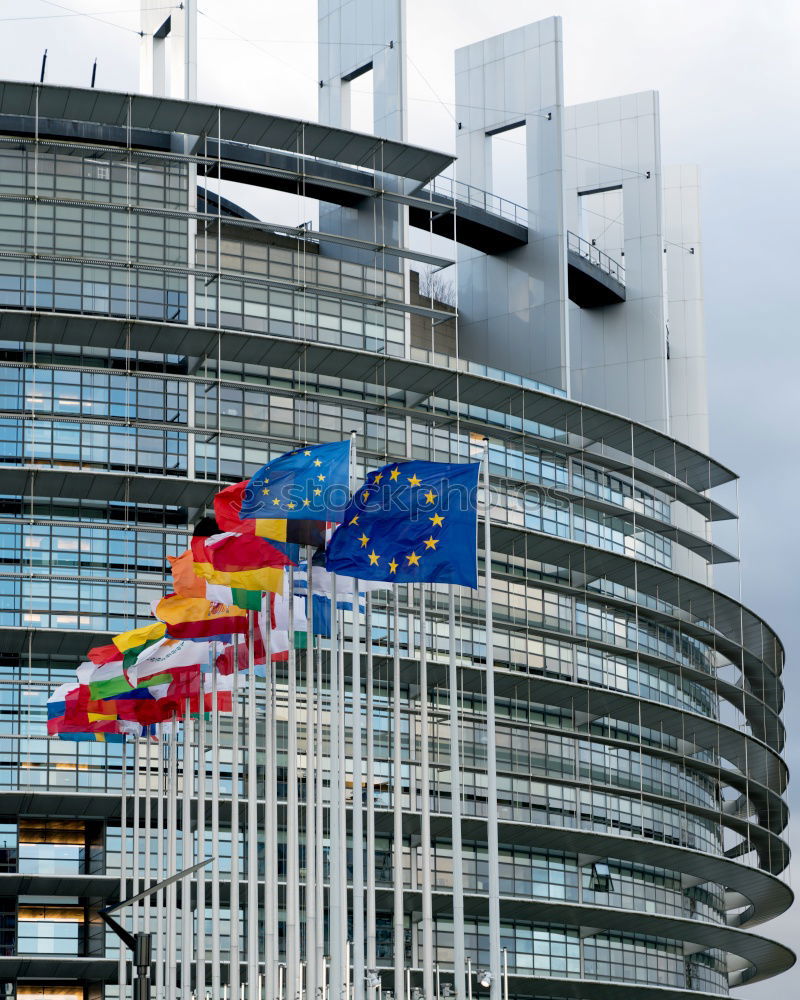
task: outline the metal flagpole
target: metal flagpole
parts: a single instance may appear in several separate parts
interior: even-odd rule
[[[177,865],[177,719],[174,713],[171,722],[168,750],[167,797],[167,876],[175,875],[178,870]],[[167,890],[167,918],[166,922],[167,944],[167,960],[166,993],[170,999],[178,996],[177,981],[177,883],[172,883]]]
[[[312,548],[309,544],[306,548],[307,584],[306,627],[306,764],[305,787],[305,850],[306,870],[305,893],[305,910],[306,1000],[317,1000],[317,987],[319,979],[316,939],[317,930],[316,913],[317,896],[316,891],[317,872],[316,865],[316,822],[315,781],[316,769],[314,704],[315,700],[313,606]]]
[[[165,823],[164,807],[165,801],[165,743],[163,722],[159,722],[157,730],[158,744],[157,799],[156,806],[156,881],[162,881],[165,876],[165,853],[164,849]],[[165,916],[164,903],[165,892],[161,891],[156,896],[156,1000],[165,1000],[165,955],[164,920]]]
[[[400,670],[399,601],[398,585],[393,586],[393,683],[392,687],[393,707],[393,766],[392,770],[393,828],[393,937],[394,993],[395,1000],[403,1000],[405,987],[404,965],[405,961],[403,879],[404,866],[403,859],[402,765],[402,731]]]
[[[150,732],[148,728],[144,743],[146,758],[146,765],[144,789],[144,862],[143,888],[149,888],[153,881],[152,876],[152,849],[151,838],[152,822],[151,781],[152,749]],[[143,901],[143,930],[150,931],[150,921],[152,897],[147,895]]]
[[[273,992],[270,997],[276,999],[281,991],[279,987],[280,955],[279,926],[279,903],[278,824],[278,781],[277,777],[278,755],[277,723],[278,703],[277,665],[271,672],[272,681],[271,690],[272,703],[270,736],[272,755],[271,787],[269,801],[269,821],[272,837],[272,847],[271,870],[274,889],[272,919],[273,933],[271,941],[271,953],[269,957],[272,978]],[[267,644],[267,654],[271,665],[271,632]]]
[[[259,953],[258,940],[259,934],[258,875],[257,754],[256,703],[255,650],[254,611],[248,611],[248,679],[247,702],[248,717],[247,746],[247,790],[248,794],[247,803],[247,963],[248,997],[252,1000],[260,1000],[256,994],[259,970]]]
[[[485,629],[486,637],[486,714],[487,746],[487,827],[489,900],[489,949],[492,978],[490,989],[490,1000],[500,1000],[501,990],[500,967],[501,963],[498,823],[496,721],[494,691],[494,669],[491,546],[491,497],[489,481],[488,444],[486,439],[483,458],[484,511]]]
[[[239,1000],[240,986],[240,922],[241,918],[239,902],[239,758],[239,669],[238,636],[233,634],[234,669],[232,683],[231,798],[231,824],[230,921],[230,946],[229,987],[232,1000]]]
[[[201,860],[209,856],[206,847],[205,811],[206,807],[206,724],[205,701],[205,671],[201,671],[201,691],[196,731],[197,735],[197,749],[196,753],[197,765],[197,859]],[[197,871],[197,931],[195,944],[196,954],[196,988],[197,1000],[206,1000],[206,876],[204,867]],[[216,711],[212,694],[211,711]]]
[[[127,766],[128,740],[122,743],[121,766],[120,828],[120,898],[126,898],[127,838]],[[124,949],[120,947],[118,963],[118,980],[121,998],[126,995],[126,958]]]
[[[139,735],[135,735],[133,746],[133,760],[132,773],[133,795],[132,835],[131,870],[131,895],[136,895],[139,891],[140,831],[140,793],[139,768],[140,742]],[[135,904],[131,909],[131,927],[134,934],[139,930],[139,905]]]
[[[191,803],[193,792],[192,730],[190,708],[190,699],[186,697],[183,725],[182,804],[182,835],[181,870],[189,867],[197,860],[193,855],[193,839],[191,827]],[[192,1000],[191,978],[191,970],[194,938],[191,908],[191,875],[181,880],[181,992],[182,1000]]]
[[[426,999],[434,996],[433,920],[432,911],[431,839],[430,830],[430,780],[429,717],[427,656],[426,589],[425,584],[419,584],[419,643],[420,751],[421,836],[419,849],[422,862],[422,915],[423,949],[423,993]]]
[[[218,673],[216,665],[217,643],[212,641],[212,675],[211,680],[213,708],[211,718],[211,831],[212,851],[211,892],[211,992],[212,1000],[221,1000],[220,910],[220,872],[219,855],[220,831],[219,816],[220,794],[220,717],[218,707]]]
[[[287,723],[287,785],[286,902],[286,1000],[298,1000],[299,938],[299,873],[298,785],[297,692],[296,657],[294,630],[294,567],[289,566],[288,633],[288,674],[287,697],[288,706]]]
[[[339,827],[337,867],[339,868],[341,881],[341,892],[339,898],[339,919],[340,947],[345,958],[343,992],[345,1000],[349,1000],[350,954],[348,930],[348,873],[347,856],[348,830],[346,801],[347,748],[346,739],[346,691],[344,649],[344,612],[339,612],[338,675],[338,699],[337,712],[339,769],[338,774],[337,791]]]
[[[450,756],[451,786],[451,813],[453,873],[454,986],[457,1000],[466,1000],[464,978],[466,958],[465,951],[463,876],[461,816],[461,780],[458,675],[455,644],[456,630],[455,605],[455,591],[452,585],[448,587],[449,595],[448,619],[449,633],[449,671],[448,676],[449,700]]]
[[[275,682],[271,659],[271,596],[267,592],[262,599],[263,633],[265,652],[265,682],[266,694],[265,717],[265,792],[264,815],[265,860],[264,867],[265,891],[265,978],[266,1000],[275,1000],[277,985],[276,977],[277,901],[278,893],[277,870],[277,833],[272,818],[272,810],[276,794],[275,783],[275,744],[274,740]]]
[[[372,640],[372,594],[367,592],[366,599],[365,632],[367,656],[366,676],[367,690],[366,694],[367,730],[367,772],[366,776],[367,804],[366,860],[367,865],[366,934],[366,965],[372,971],[377,965],[375,859],[375,778],[374,755],[374,670]],[[370,1000],[374,996],[375,986],[370,986]]]
[[[362,764],[362,724],[360,628],[360,615],[358,578],[353,578],[352,583],[352,638],[351,671],[352,699],[352,768],[353,774],[352,797],[353,917],[353,1000],[364,1000],[365,967],[364,962],[364,871]]]
[[[318,976],[318,986],[322,991],[320,1000],[326,1000],[325,953],[325,899],[324,876],[324,811],[323,788],[323,665],[321,644],[318,644],[316,651],[317,700],[316,709],[316,763],[315,776],[316,814],[315,819],[316,839],[315,846],[317,879],[315,888],[316,900],[316,953]],[[316,996],[308,1000],[317,1000]]]
[[[329,809],[329,929],[330,973],[329,985],[330,1000],[342,1000],[341,993],[344,980],[343,964],[345,951],[341,946],[342,935],[340,930],[342,881],[339,846],[340,834],[339,783],[340,764],[338,715],[339,711],[339,683],[338,626],[336,574],[331,573],[331,614],[329,713],[330,796]]]
[[[344,999],[350,1000],[351,954],[349,933],[348,876],[348,850],[347,791],[346,784],[347,766],[345,643],[344,614],[342,609],[339,624],[338,670],[339,674],[337,716],[338,729],[339,775],[337,794],[340,826],[338,863],[341,873],[340,918],[340,946],[345,954],[344,973]],[[357,436],[355,431],[351,431],[349,455],[349,491],[352,496],[356,486],[356,448]],[[356,589],[355,581],[351,578],[351,596]],[[353,814],[355,814],[355,786],[353,786]],[[331,613],[337,615],[335,603]],[[351,696],[353,691],[351,663]]]

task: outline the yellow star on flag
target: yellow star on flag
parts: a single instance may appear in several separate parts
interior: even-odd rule
[[[408,477],[408,481],[411,486],[417,486],[421,485],[421,481],[415,474],[411,476],[413,477]]]
[[[423,542],[425,543],[426,549],[431,549],[435,550],[440,540],[441,539],[435,539],[431,536]]]
[[[409,566],[414,565],[419,567],[419,556],[414,552],[406,556],[407,561],[408,559]]]
[[[361,534],[363,535],[358,538],[361,543],[361,547],[365,548],[369,541],[369,537],[364,533]]]
[[[279,498],[274,498],[272,502],[273,502],[273,505],[278,506],[280,505],[280,501]]]
[[[349,523],[352,527],[352,525],[357,525],[359,520],[359,516],[357,513],[351,520]]]
[[[310,500],[306,498],[306,499],[303,500],[303,506],[309,506],[310,504]]]
[[[362,502],[366,502],[369,498],[369,493],[366,489],[362,494]]]
[[[395,467],[396,468],[390,471],[390,480],[395,482],[399,478],[400,472],[399,468]]]
[[[383,473],[379,473],[377,474],[376,474],[373,481],[375,485],[379,485],[383,477]]]
[[[378,565],[379,561],[379,556],[375,553],[374,549],[369,555],[370,565]]]
[[[390,573],[395,574],[398,567],[398,563],[392,559],[389,564]]]
[[[262,491],[263,495],[265,496],[269,495],[270,491],[268,488],[264,488]]]
[[[315,488],[313,492],[315,496],[317,496],[321,495],[321,491],[322,492],[320,488]]]
[[[319,467],[322,463],[320,459],[315,459],[313,463],[315,467]],[[309,454],[311,453],[306,453]]]
[[[288,509],[292,510],[293,509],[297,506],[296,505],[294,502],[289,502],[287,505]]]
[[[311,451],[309,450],[304,450],[304,455],[308,457],[310,457],[311,453]]]
[[[444,520],[444,516],[438,514],[434,514],[429,518],[432,522],[434,526],[442,526]]]
[[[433,504],[436,499],[435,493],[430,489],[424,496],[428,504]]]
[[[319,474],[318,477],[317,477],[319,481],[324,481],[326,477],[325,476],[324,474]]]

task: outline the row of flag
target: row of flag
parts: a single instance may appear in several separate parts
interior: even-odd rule
[[[350,607],[366,590],[398,583],[434,582],[477,586],[477,463],[456,464],[415,461],[390,464],[370,472],[355,493],[350,492],[350,441],[298,448],[263,466],[251,479],[223,489],[213,500],[214,516],[203,517],[195,526],[189,549],[169,559],[174,591],[152,604],[154,622],[114,637],[109,645],[92,648],[76,672],[76,682],[61,685],[48,700],[48,732],[65,739],[121,742],[128,736],[155,736],[159,725],[171,726],[188,712],[230,711],[233,673],[254,664],[266,669],[267,631],[271,661],[287,658],[290,641],[304,647],[310,621],[313,635],[329,636],[334,572],[337,576],[337,608]],[[312,594],[308,593],[308,565],[300,560],[301,547],[313,547]],[[291,600],[295,636],[288,636]],[[294,591],[287,593],[291,566]]]

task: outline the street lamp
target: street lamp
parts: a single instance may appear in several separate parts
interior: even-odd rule
[[[151,933],[147,932],[130,933],[110,915],[125,906],[134,904],[179,880],[187,877],[213,861],[213,858],[208,858],[180,872],[127,899],[99,911],[99,915],[106,924],[133,952],[133,962],[137,971],[137,976],[134,982],[133,1000],[150,1000],[150,973],[152,950]]]
[[[494,978],[493,973],[487,969],[480,969],[477,974],[478,985],[485,989],[490,988]]]

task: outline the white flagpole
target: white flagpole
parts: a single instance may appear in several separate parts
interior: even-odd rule
[[[132,771],[133,793],[132,840],[131,867],[131,895],[136,895],[139,891],[140,847],[140,782],[139,772],[140,756],[140,742],[139,735],[135,735],[133,746],[133,762]],[[139,930],[139,904],[134,904],[131,909],[131,927],[134,934]]]
[[[272,949],[270,957],[273,991],[268,999],[277,998],[281,991],[279,987],[280,959],[278,921],[279,908],[278,855],[278,782],[277,778],[278,752],[277,726],[278,704],[277,665],[271,672],[272,682],[271,690],[272,704],[270,737],[272,752],[271,788],[269,802],[269,822],[272,838],[271,870],[274,889],[272,919],[273,934],[271,944]],[[271,633],[267,641],[267,652],[271,665]]]
[[[152,876],[152,847],[151,843],[152,817],[151,795],[152,739],[148,732],[144,742],[146,758],[146,765],[144,791],[144,865],[143,888],[149,888],[153,881]],[[143,927],[146,932],[151,930],[151,896],[146,896],[143,902]]]
[[[157,801],[156,806],[156,881],[161,881],[165,876],[165,854],[164,847],[165,825],[164,805],[165,801],[165,743],[163,722],[159,722],[157,730],[158,742]],[[165,953],[164,942],[165,892],[162,890],[156,894],[156,994],[157,1000],[165,1000]]]
[[[214,640],[211,647],[213,664],[211,681],[213,709],[211,719],[211,837],[212,847],[211,886],[211,917],[212,921],[211,944],[211,992],[212,1000],[221,1000],[221,960],[220,937],[220,867],[219,858],[220,830],[219,817],[220,795],[220,716],[218,708],[218,675],[216,661],[217,644]]]
[[[316,939],[317,930],[316,913],[317,894],[316,889],[317,874],[316,865],[316,815],[315,792],[316,759],[315,746],[315,718],[314,713],[315,697],[314,657],[312,547],[308,545],[306,549],[307,582],[306,663],[306,751],[305,800],[305,856],[306,860],[305,911],[306,1000],[317,1000],[317,989],[319,978]]]
[[[330,940],[330,1000],[342,1000],[349,968],[346,952],[348,921],[347,845],[345,714],[343,641],[338,638],[344,632],[337,606],[336,575],[331,573],[330,717],[330,793]],[[356,433],[351,432],[348,485],[352,494],[354,479]]]
[[[206,801],[206,735],[205,702],[205,672],[201,670],[201,691],[199,701],[197,729],[197,861],[207,858],[205,817]],[[197,1000],[206,1000],[206,882],[205,867],[197,871],[197,931],[195,944],[196,954],[196,988]],[[216,711],[212,694],[211,711]],[[211,645],[209,645],[209,656],[211,656]]]
[[[294,633],[294,567],[289,566],[288,634],[288,674],[287,697],[288,702],[287,725],[287,836],[286,855],[287,861],[286,886],[286,1000],[298,1000],[299,936],[299,924],[298,789],[297,690],[296,655]]]
[[[275,681],[271,658],[271,595],[266,593],[262,601],[262,615],[264,619],[263,634],[265,650],[265,682],[266,694],[265,717],[265,798],[264,809],[265,865],[264,875],[265,883],[265,977],[266,1000],[275,1000],[277,987],[277,963],[276,959],[277,937],[277,837],[273,817],[273,804],[276,796],[275,779],[275,753],[274,730],[275,706]]]
[[[430,831],[430,748],[427,655],[426,588],[424,584],[419,584],[419,626],[420,630],[419,651],[420,723],[420,744],[421,843],[419,847],[422,863],[422,921],[423,943],[423,992],[426,999],[434,996],[433,920],[432,911],[431,840]],[[413,748],[414,741],[412,732],[411,743]]]
[[[393,937],[394,993],[395,1000],[403,1000],[405,988],[405,951],[403,881],[404,864],[403,853],[402,765],[402,735],[399,606],[399,588],[394,584],[393,591],[393,682],[392,688],[393,706],[393,766],[392,770],[393,826]]]
[[[122,744],[121,765],[120,829],[120,899],[126,898],[127,841],[127,766],[128,742],[127,738]],[[124,997],[126,993],[126,954],[125,949],[120,941],[118,964],[118,978],[120,997]]]
[[[340,945],[344,958],[344,981],[342,985],[344,1000],[349,1000],[350,954],[348,930],[348,873],[347,856],[348,830],[346,800],[347,753],[346,734],[346,691],[344,649],[344,613],[339,611],[338,678],[338,701],[337,712],[339,768],[337,791],[339,826],[338,848],[339,854],[337,859],[341,880],[341,892],[339,898],[339,919]]]
[[[168,810],[167,825],[167,876],[175,875],[178,870],[177,865],[177,719],[174,713],[171,721],[169,745],[167,801]],[[178,997],[177,978],[177,883],[172,882],[167,888],[167,978],[166,991],[169,998]]]
[[[465,951],[462,839],[461,822],[461,779],[458,669],[456,659],[455,638],[456,634],[455,591],[452,585],[448,587],[449,595],[449,672],[448,676],[449,698],[450,758],[451,780],[451,817],[453,864],[454,985],[457,1000],[466,1000],[464,977],[466,960]]]
[[[256,701],[254,611],[248,611],[248,631],[249,647],[248,652],[247,727],[247,754],[248,760],[247,783],[247,971],[249,1000],[260,1000],[256,994],[259,970],[259,951],[258,942],[259,934],[258,875],[257,754]]]
[[[196,859],[193,854],[193,840],[191,826],[191,802],[193,795],[192,727],[190,709],[190,699],[186,697],[185,702],[183,727],[182,802],[182,842],[181,865],[183,869],[191,866]],[[181,879],[181,992],[182,1000],[192,1000],[191,971],[194,938],[192,922],[191,901],[191,876]]]
[[[317,879],[315,888],[316,900],[316,955],[319,980],[319,985],[322,990],[321,1000],[327,1000],[326,992],[325,957],[325,932],[324,843],[323,757],[323,662],[320,642],[316,651],[317,700],[316,711],[316,738],[317,758],[315,778],[316,812],[315,820],[316,834],[315,850]],[[316,996],[309,1000],[317,1000]]]
[[[496,722],[494,688],[494,671],[491,542],[491,498],[488,461],[488,439],[484,445],[483,464],[484,507],[485,611],[486,655],[486,716],[487,738],[487,837],[488,854],[490,970],[492,975],[489,1000],[501,1000],[501,958],[499,890],[499,843],[498,822]]]
[[[233,642],[234,664],[232,700],[231,783],[231,863],[230,886],[230,946],[229,987],[232,1000],[239,1000],[240,986],[240,922],[241,918],[239,902],[239,818],[239,675],[238,634],[234,634],[232,638]]]
[[[367,799],[367,823],[366,846],[367,871],[366,928],[366,965],[371,970],[377,967],[375,856],[375,779],[374,756],[374,670],[372,640],[372,596],[371,592],[366,595],[366,619],[365,624],[367,659],[366,677],[367,689],[367,773],[366,777]],[[370,1000],[374,997],[375,987],[370,987]]]
[[[339,797],[340,774],[339,727],[339,651],[336,573],[331,573],[331,604],[330,674],[329,747],[330,765],[329,840],[329,925],[330,977],[329,982],[330,1000],[342,1000],[344,950],[342,945],[341,920],[341,899],[343,875],[340,868],[340,820]]]
[[[352,704],[352,767],[353,773],[352,796],[353,914],[353,1000],[364,1000],[364,984],[365,976],[364,953],[364,868],[362,766],[362,722],[360,628],[360,614],[358,578],[353,578],[352,585],[353,624],[351,666]]]

